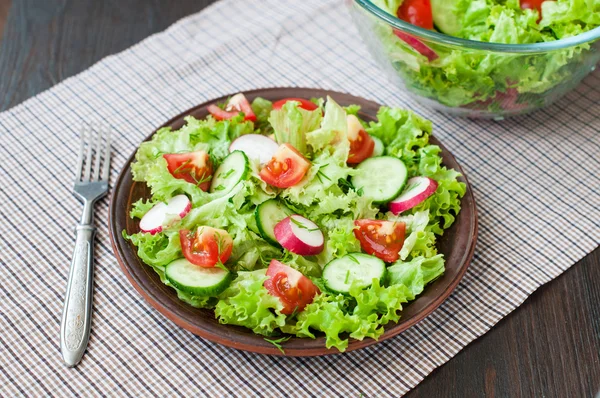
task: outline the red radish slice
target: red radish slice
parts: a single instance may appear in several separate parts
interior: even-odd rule
[[[268,137],[258,134],[248,134],[239,137],[232,142],[229,148],[229,153],[238,150],[244,152],[249,159],[258,159],[261,164],[267,163],[274,155],[278,151],[279,145],[275,141]]]
[[[169,217],[167,216],[175,216],[175,219],[181,219],[187,215],[191,209],[191,203],[186,195],[177,195],[169,200],[167,204],[161,202],[152,207],[141,219],[139,225],[142,232],[153,234],[161,232],[166,225],[165,224]],[[173,218],[170,218],[170,222],[174,220]]]
[[[407,181],[406,187],[400,195],[389,203],[389,210],[396,215],[401,213],[416,206],[424,201],[435,192],[438,186],[437,182],[431,178],[418,176],[411,178]]]
[[[248,102],[246,98],[243,93],[238,93],[230,98],[226,107],[225,110],[229,112],[234,111],[243,111],[243,107]]]
[[[242,93],[239,93],[230,98],[225,109],[221,109],[218,105],[212,104],[207,107],[208,112],[217,120],[227,120],[237,116],[239,112],[243,112],[245,116],[245,120],[256,121],[256,116],[253,111],[250,103]]]
[[[418,39],[406,33],[402,32],[398,30],[394,30],[394,34],[399,38],[415,49],[418,52],[426,57],[430,62],[435,60],[439,57],[437,53],[425,44]]]
[[[161,202],[155,205],[144,215],[140,221],[139,225],[142,232],[150,233],[152,235],[162,231],[163,227],[163,223],[166,216],[166,212],[168,207],[165,203]]]
[[[317,225],[311,221],[299,215],[292,215],[279,222],[274,229],[274,233],[277,240],[283,247],[293,253],[306,256],[319,254],[323,250],[324,244],[324,238],[323,234]]]
[[[186,195],[177,195],[170,199],[167,205],[168,209],[167,210],[167,214],[171,214],[176,215],[180,218],[185,217],[190,211],[192,206],[190,201]]]

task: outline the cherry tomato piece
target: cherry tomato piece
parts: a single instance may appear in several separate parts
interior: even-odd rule
[[[375,256],[387,262],[393,262],[397,261],[405,239],[406,227],[405,223],[381,220],[363,219],[359,219],[354,222],[356,227],[354,234],[359,241],[363,250],[367,253]]]
[[[270,278],[265,281],[264,285],[271,295],[278,298],[284,306],[281,312],[287,315],[304,310],[305,307],[313,301],[315,295],[320,293],[318,289],[311,280],[298,271],[276,260],[272,260],[265,274]]]
[[[180,230],[179,232],[182,251],[185,258],[190,262],[196,265],[209,268],[215,266],[219,263],[225,263],[229,258],[232,252],[233,246],[233,240],[227,231],[206,226],[202,226],[197,229],[195,233],[188,230]]]
[[[299,152],[292,146],[286,143],[281,145],[273,157],[263,168],[259,174],[262,180],[271,185],[280,188],[287,188],[295,185],[300,182],[310,167],[310,162]]]
[[[209,155],[204,151],[197,151],[188,153],[164,154],[163,157],[167,163],[167,168],[173,177],[184,180],[197,186],[205,192],[209,189],[212,176],[213,170]]]

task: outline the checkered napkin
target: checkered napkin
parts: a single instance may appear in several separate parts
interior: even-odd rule
[[[277,1],[271,0],[223,1],[116,55],[108,57],[86,71],[0,115],[0,396],[82,395],[239,396],[293,396],[394,397],[402,395],[522,303],[539,286],[551,280],[596,248],[600,240],[600,73],[594,73],[555,106],[531,115],[500,122],[454,119],[419,106],[387,81],[366,51],[342,3],[334,0]],[[456,290],[442,306],[422,322],[397,337],[359,351],[321,358],[294,358],[262,356],[223,347],[201,339],[167,321],[135,292],[121,273],[110,247],[107,228],[107,199],[97,206],[98,237],[93,328],[87,355],[76,369],[65,369],[59,353],[59,325],[76,224],[82,208],[71,193],[80,121],[107,121],[115,128],[112,181],[141,140],[159,125],[180,112],[206,100],[237,91],[271,86],[310,86],[347,92],[393,106],[408,107],[434,122],[434,134],[453,152],[470,178],[479,208],[479,241],[473,264]]]

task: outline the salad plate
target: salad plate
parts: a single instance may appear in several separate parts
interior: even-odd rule
[[[463,171],[450,152],[433,136],[429,135],[428,145],[438,146],[440,150],[434,154],[440,158],[445,171],[450,170],[454,184],[460,188],[462,199],[458,198],[460,210],[457,214],[451,214],[451,219],[442,235],[436,237],[433,252],[443,255],[442,270],[429,280],[425,281],[426,286],[413,295],[410,302],[404,301],[401,309],[398,314],[394,313],[389,320],[378,325],[377,340],[366,336],[373,335],[368,332],[360,339],[348,338],[348,328],[341,333],[341,340],[336,336],[336,341],[332,343],[328,336],[310,329],[315,336],[300,337],[284,334],[279,330],[272,336],[254,333],[252,329],[232,324],[236,321],[223,322],[225,311],[230,309],[225,307],[197,308],[206,306],[204,301],[181,294],[180,288],[188,292],[201,291],[201,295],[228,295],[227,290],[223,291],[235,276],[245,272],[249,274],[251,270],[240,268],[228,271],[226,266],[231,267],[226,258],[220,258],[216,260],[221,268],[205,268],[213,271],[200,278],[191,278],[186,267],[188,263],[183,259],[171,261],[168,265],[170,271],[162,272],[167,269],[164,265],[160,265],[160,276],[156,267],[147,265],[148,260],[144,261],[139,255],[140,240],[136,237],[143,235],[162,234],[162,228],[168,229],[167,224],[152,224],[156,219],[155,214],[146,217],[147,213],[157,213],[159,207],[171,208],[185,220],[185,216],[190,212],[190,200],[181,195],[172,197],[167,204],[151,202],[153,192],[143,180],[134,181],[132,173],[140,173],[139,168],[140,157],[136,158],[136,153],[132,154],[115,182],[110,204],[109,223],[111,241],[118,263],[131,284],[146,301],[167,318],[179,326],[207,340],[233,348],[264,354],[295,356],[312,356],[334,354],[359,349],[393,337],[409,328],[425,318],[444,302],[456,287],[465,273],[474,253],[477,235],[477,216],[475,200],[470,186]],[[329,99],[325,105],[323,100],[315,103],[325,111],[316,116],[324,121],[327,116],[329,106],[341,109],[346,109],[349,113],[354,112],[359,120],[366,122],[376,122],[381,105],[365,99],[347,94],[327,90],[304,88],[270,88],[243,92],[243,94],[250,104],[258,98],[264,99],[267,104],[286,98],[303,99]],[[323,250],[323,242],[316,242],[310,233],[316,225],[303,217],[292,215],[283,220],[276,223],[273,239],[263,235],[262,226],[251,224],[255,221],[248,221],[257,232],[252,232],[252,236],[270,243],[275,239],[274,246],[279,243],[285,248],[292,252],[305,250],[302,254],[312,258]],[[384,263],[376,257],[382,258],[379,253],[372,256],[360,253],[350,253],[345,256],[351,258],[344,263],[337,258],[327,263],[324,273],[329,272],[328,280],[310,277],[314,281],[313,292],[313,296],[319,292],[329,289],[339,295],[340,299],[358,290],[357,282],[350,284],[348,280],[350,273],[346,268],[353,269],[352,261],[361,263],[372,272],[376,272],[377,267],[382,263],[383,269],[381,276],[382,286],[384,279],[383,273],[387,275]],[[167,122],[157,130],[161,134],[169,133],[163,128],[168,127],[172,131],[177,131],[190,122],[189,115],[198,120],[205,119],[210,114],[219,121],[219,113],[226,114],[229,108],[214,106],[229,101],[229,105],[239,97],[230,97],[226,96],[204,103],[186,111]],[[217,170],[209,192],[217,191],[215,197],[219,196],[218,192],[221,188],[233,191],[227,184],[226,178],[229,174],[234,173],[235,165],[244,161],[249,165],[247,157],[227,143],[230,153],[226,158],[231,161],[220,160],[221,164],[228,162],[234,167],[226,172]],[[418,204],[406,204],[415,199],[415,195],[409,194],[412,177],[408,181],[408,188],[394,193],[396,197],[400,191],[403,193],[391,202],[383,205],[374,198],[372,202],[380,206],[387,206],[392,213],[397,214]],[[281,313],[286,314],[285,309],[280,306],[271,307],[267,314],[286,319]],[[367,186],[374,183],[369,181],[369,175],[360,182],[358,175],[347,178],[352,183]],[[386,190],[392,189],[393,183],[384,182],[380,187],[378,195],[389,196]],[[219,249],[218,253],[222,253],[221,247],[228,244],[226,239],[218,239],[222,236],[220,232],[215,232],[214,236],[219,240]],[[298,313],[298,304],[293,311],[287,312],[288,317],[301,317],[303,312]],[[191,235],[176,234],[177,246]],[[285,262],[285,258],[273,258],[269,266],[271,270],[273,262],[282,267],[286,267],[277,260]],[[180,166],[172,171],[169,167],[169,171],[176,179],[183,167]],[[190,286],[178,285],[182,281],[187,282],[193,280],[195,290],[190,290]],[[389,156],[382,156],[378,158],[387,158],[388,164],[392,165],[399,160]],[[359,164],[356,168],[367,168],[370,159],[378,159],[373,157]],[[238,259],[245,259],[243,250],[236,248],[239,253],[233,255]],[[248,167],[244,167],[244,173],[234,174],[235,178],[241,180],[241,175],[247,176]],[[421,190],[424,196],[429,188],[416,186],[417,191]],[[279,190],[266,186],[266,192],[281,192]],[[144,146],[151,141],[156,132],[146,138]],[[284,250],[286,258],[299,257]],[[292,105],[284,105],[282,109],[292,112]],[[405,173],[404,178],[399,189],[406,185],[407,173]],[[221,270],[229,275],[220,279],[216,275],[220,275]],[[256,207],[258,224],[262,224],[258,214],[260,203]],[[361,188],[356,196],[357,200],[364,195]],[[181,219],[171,214],[171,218],[177,218],[177,220],[170,220],[171,224]],[[397,222],[403,224],[406,217],[394,222],[394,227]],[[198,183],[194,188],[202,186],[202,181],[193,180]],[[304,103],[294,102],[295,106],[303,107]],[[221,185],[214,181],[225,181],[225,188]],[[153,156],[170,156],[157,152]],[[437,183],[433,180],[429,179],[434,184],[433,191],[437,188]],[[347,272],[345,278],[339,276],[340,272]],[[306,306],[307,310],[311,304],[304,303],[300,310]],[[396,249],[396,258],[392,260],[384,259],[389,262],[396,261],[398,252]],[[202,235],[204,230],[199,227],[197,233]],[[223,230],[206,227],[211,231],[222,231]],[[137,212],[141,213],[140,217],[131,217]],[[268,154],[270,149],[265,146],[264,151]],[[216,281],[209,286],[207,280]],[[244,144],[236,144],[243,150]],[[219,312],[220,318],[215,316],[215,311]],[[338,277],[337,283],[330,281]],[[184,249],[185,258],[190,260]],[[296,213],[303,211],[296,207]],[[325,236],[332,231],[325,230]],[[418,116],[413,115],[417,120],[422,120]],[[255,325],[257,330],[263,325]],[[259,164],[257,158],[254,167]],[[427,178],[418,176],[427,182]],[[273,186],[277,186],[275,182],[270,182]],[[230,198],[230,202],[234,200],[232,194]],[[178,249],[180,258],[182,249]],[[316,280],[325,280],[324,284]],[[248,242],[249,249],[253,242]],[[382,180],[379,178],[370,178],[374,180]],[[408,194],[409,200],[400,200],[406,198]],[[307,230],[298,232],[299,228]],[[419,275],[422,283],[423,275]],[[374,174],[379,174],[379,168]],[[271,194],[277,198],[277,193]],[[225,201],[222,206],[228,206]],[[395,205],[398,211],[393,211]],[[377,216],[382,219],[382,213]],[[291,231],[296,230],[295,236]],[[436,259],[442,258],[437,254]],[[281,302],[286,303],[282,297]],[[238,324],[246,326],[243,322]],[[197,199],[192,198],[192,203]],[[202,190],[208,192],[208,188]],[[288,272],[287,276],[293,275]],[[352,108],[341,108],[352,106]],[[290,326],[286,324],[283,328]],[[298,273],[303,278],[309,280]],[[313,154],[308,156],[317,156]],[[260,286],[262,290],[262,281]]]

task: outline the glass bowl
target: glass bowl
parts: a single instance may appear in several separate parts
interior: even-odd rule
[[[551,104],[576,86],[588,74],[592,71],[600,60],[600,27],[570,38],[549,42],[517,45],[474,41],[454,37],[415,26],[401,20],[379,8],[369,0],[349,0],[349,5],[352,17],[369,50],[391,80],[407,91],[418,101],[434,109],[459,116],[500,119],[509,116],[527,113]]]

